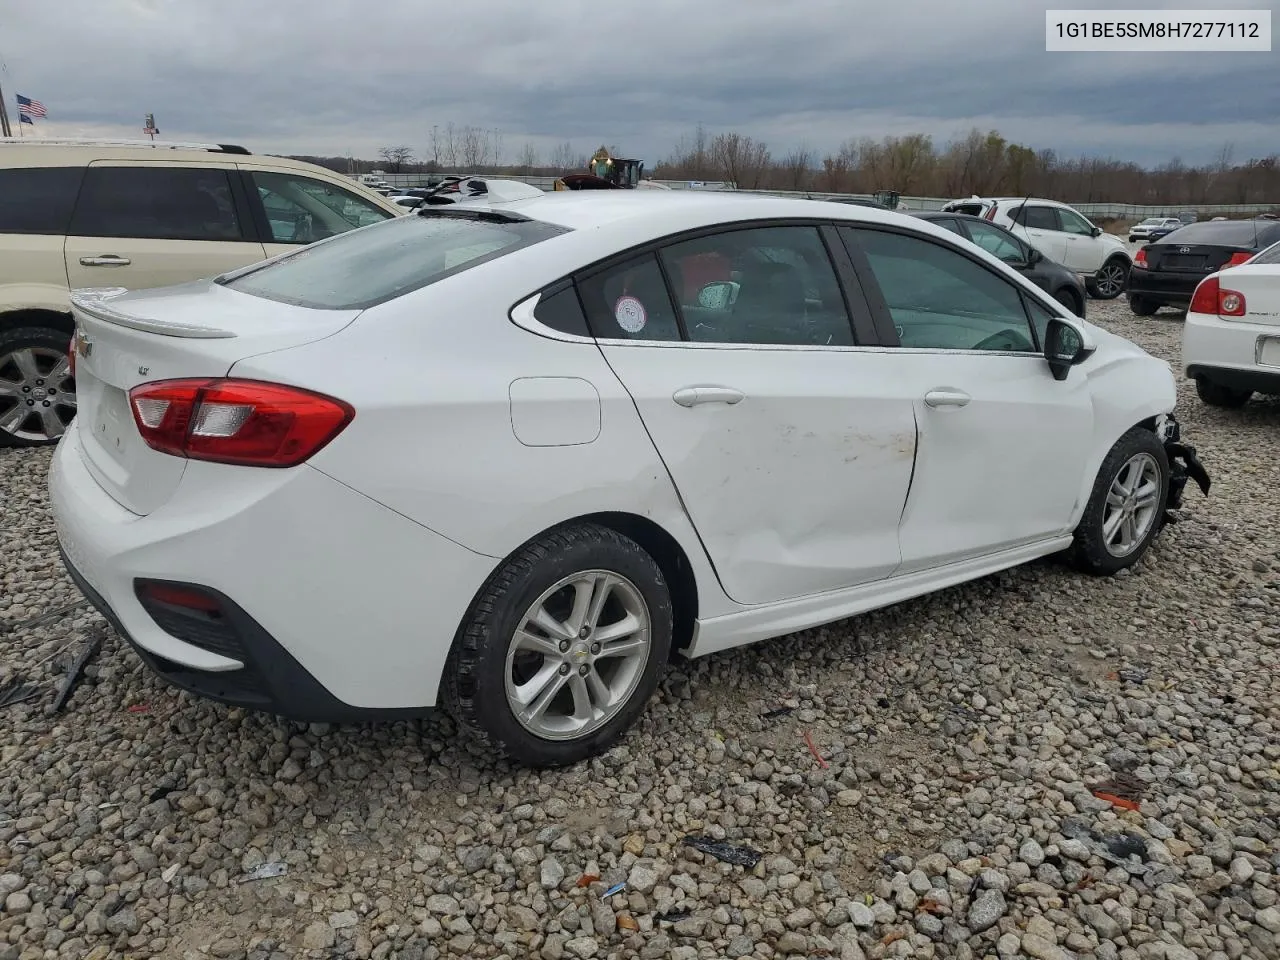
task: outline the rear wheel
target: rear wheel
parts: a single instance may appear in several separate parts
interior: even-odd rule
[[[68,335],[53,330],[36,327],[24,327],[0,332],[0,446],[38,446],[56,443],[75,416],[76,408],[75,386],[68,357]]]
[[[459,723],[515,761],[535,768],[575,763],[605,751],[635,722],[653,693],[670,649],[673,619],[669,590],[658,564],[637,543],[610,529],[585,523],[555,531],[525,547],[507,560],[483,587],[459,633],[445,670],[444,704]]]
[[[1135,565],[1146,552],[1161,527],[1168,493],[1170,468],[1163,444],[1150,430],[1134,427],[1119,439],[1103,461],[1090,497],[1075,534],[1070,556],[1077,567],[1093,575],[1108,575]]]
[[[1131,312],[1140,317],[1146,317],[1154,315],[1158,311],[1160,304],[1143,297],[1130,294],[1128,299]]]
[[[1117,298],[1125,289],[1129,271],[1129,264],[1121,257],[1113,257],[1103,265],[1089,282],[1089,294],[1098,299],[1109,300]]]
[[[1197,394],[1202,401],[1212,406],[1234,409],[1242,408],[1251,398],[1254,391],[1230,388],[1212,381],[1202,376],[1195,378]]]

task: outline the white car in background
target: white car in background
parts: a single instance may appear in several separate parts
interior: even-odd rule
[[[1002,225],[1041,251],[1048,259],[1073,269],[1082,279],[1090,296],[1106,300],[1115,299],[1124,292],[1132,259],[1123,239],[1106,233],[1069,205],[1053,200],[1023,197],[983,198],[975,197],[953,201],[942,207],[944,211],[971,214]]]
[[[1256,254],[1244,264],[1222,269],[1204,278],[1195,289],[1183,326],[1182,363],[1185,375],[1195,380],[1199,397],[1209,405],[1233,408],[1243,407],[1255,393],[1280,395],[1280,243],[1275,243]]]
[[[1100,576],[1130,567],[1144,555],[1191,478],[1208,487],[1193,450],[1179,443],[1172,369],[1129,342],[1083,321],[993,255],[942,227],[899,213],[818,201],[673,191],[561,192],[506,202],[434,206],[217,279],[153,291],[78,293],[75,359],[81,410],[55,452],[48,482],[59,542],[71,577],[160,676],[199,695],[308,720],[409,716],[439,704],[511,758],[536,766],[570,763],[606,750],[640,715],[671,655],[698,656],[827,623],[1065,550],[1081,569]]]

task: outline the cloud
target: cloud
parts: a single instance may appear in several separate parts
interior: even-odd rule
[[[765,140],[778,155],[801,143],[821,153],[852,137],[924,132],[941,142],[978,125],[1034,147],[1160,163],[1177,154],[1186,162],[1207,162],[1230,140],[1240,157],[1274,152],[1273,125],[1280,112],[1278,54],[1048,54],[1044,49],[1044,8],[1019,0],[987,0],[977,5],[941,0],[910,0],[874,7],[837,0],[796,0],[789,4],[747,4],[724,0],[652,0],[644,5],[571,0],[433,8],[408,0],[382,2],[275,0],[60,0],[49,4],[12,4],[4,29],[5,88],[42,99],[51,113],[40,132],[139,136],[144,114],[153,111],[164,137],[239,142],[256,151],[375,156],[378,145],[406,143],[425,156],[432,126],[469,125],[501,131],[508,156],[530,141],[544,156],[566,139],[582,154],[603,142],[656,163],[698,122],[710,131],[735,130]],[[1266,8],[1265,1],[1235,0],[1229,6]]]

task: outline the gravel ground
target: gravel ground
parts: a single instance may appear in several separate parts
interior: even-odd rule
[[[51,958],[521,957],[548,958],[1009,957],[1162,960],[1280,957],[1280,543],[1280,402],[1255,403],[1240,412],[1210,410],[1184,391],[1183,423],[1216,479],[1210,499],[1189,486],[1186,515],[1129,576],[1095,581],[1046,561],[857,619],[673,669],[641,726],[608,756],[574,769],[542,774],[512,769],[456,740],[448,719],[366,728],[300,727],[194,700],[161,685],[111,632],[63,714],[46,714],[69,644],[103,624],[85,608],[58,613],[79,596],[60,570],[44,491],[47,451],[0,451],[0,645],[0,683],[20,672],[42,685],[38,697],[0,711],[0,960]],[[1175,313],[1136,321],[1121,303],[1091,304],[1096,319],[1166,358],[1177,359],[1181,325]],[[754,867],[731,865],[680,843],[690,833],[752,848],[764,855]],[[237,882],[262,864],[283,864],[284,876]],[[1136,811],[1094,796],[1137,797]]]

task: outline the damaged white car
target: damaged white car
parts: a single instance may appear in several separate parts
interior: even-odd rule
[[[1137,563],[1181,499],[1189,475],[1207,492],[1208,476],[1178,435],[1173,371],[1129,342],[1082,321],[994,256],[937,225],[889,211],[818,201],[685,192],[559,192],[510,201],[433,206],[210,281],[148,292],[77,294],[74,356],[80,411],[56,452],[49,480],[59,539],[70,574],[155,671],[179,687],[220,700],[307,720],[401,717],[441,705],[507,755],[533,766],[572,762],[606,750],[640,715],[671,655],[698,656],[837,620],[1062,551],[1088,572],[1108,575]]]

